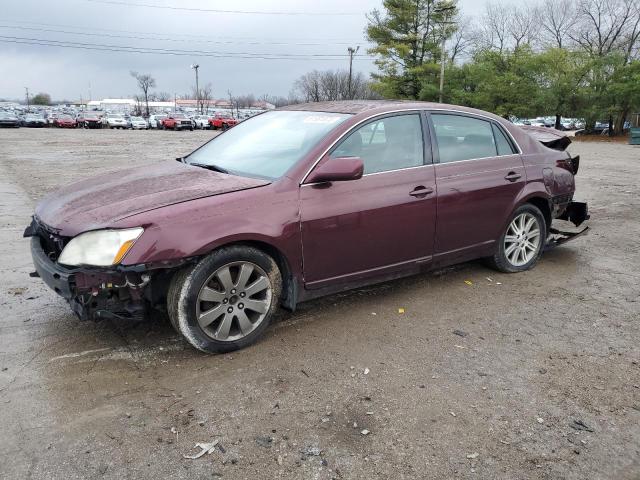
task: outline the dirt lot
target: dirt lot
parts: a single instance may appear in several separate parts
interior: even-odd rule
[[[579,197],[591,203],[592,233],[547,254],[533,271],[514,275],[497,274],[478,262],[305,304],[294,314],[285,314],[258,345],[230,355],[207,356],[188,348],[166,323],[79,323],[64,302],[27,274],[32,270],[27,242],[20,237],[37,200],[46,192],[71,181],[94,174],[180,156],[212,136],[213,132],[162,132],[23,130],[0,130],[1,285],[0,290],[0,478],[186,478],[411,479],[415,478],[522,479],[640,479],[640,196],[640,148],[619,144],[577,143],[570,148],[583,156],[578,181]],[[196,443],[219,439],[220,449],[195,461],[182,458]]]

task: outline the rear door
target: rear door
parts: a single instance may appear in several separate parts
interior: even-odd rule
[[[466,114],[434,111],[429,114],[434,146],[435,173],[438,192],[437,203],[438,214],[436,232],[434,263],[446,264],[490,254],[513,207],[514,200],[524,187],[526,181],[523,162],[515,142],[499,124],[490,119]]]

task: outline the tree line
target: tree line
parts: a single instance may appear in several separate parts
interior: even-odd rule
[[[585,118],[589,127],[597,120],[609,120],[610,132],[620,133],[630,114],[640,110],[640,2],[636,0],[543,0],[512,5],[501,3],[487,3],[483,14],[476,19],[465,16],[454,0],[384,0],[382,9],[368,13],[367,39],[374,45],[368,52],[376,56],[377,71],[372,76],[371,89],[384,97],[436,101],[440,98],[440,68],[444,58],[445,79],[442,97],[444,102],[469,106],[493,112],[505,117],[526,117],[555,115],[558,126],[561,116],[575,116]]]

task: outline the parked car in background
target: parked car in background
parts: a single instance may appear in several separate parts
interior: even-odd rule
[[[580,225],[588,218],[587,204],[573,201],[579,161],[565,150],[572,140],[556,130],[516,126],[499,116],[469,108],[422,102],[357,101],[295,104],[253,117],[209,141],[186,157],[84,180],[45,197],[36,208],[32,223],[26,230],[37,275],[68,302],[81,319],[142,319],[153,307],[165,308],[175,329],[194,347],[205,352],[228,352],[254,343],[265,331],[280,305],[292,310],[301,301],[483,257],[500,272],[515,273],[533,268],[545,249],[565,242],[584,232],[563,232],[556,219]]]
[[[182,130],[193,130],[194,126],[191,119],[182,114],[176,113],[174,114],[169,114],[166,118],[162,119],[161,124],[163,129]]]
[[[110,113],[103,117],[103,125],[111,129],[117,128],[124,129],[128,128],[128,123],[124,116],[120,114],[114,114]]]
[[[17,128],[20,127],[20,120],[15,114],[8,112],[4,111],[0,111],[0,127],[13,127]]]
[[[207,115],[197,115],[192,118],[192,119],[195,125],[195,128],[200,129],[207,129],[211,128],[210,124],[209,122],[211,117]]]
[[[22,121],[22,125],[26,127],[45,127],[48,125],[46,120],[43,115],[29,113],[24,116]]]
[[[53,125],[60,128],[76,128],[77,124],[76,120],[72,116],[65,114],[57,116],[54,120]]]
[[[220,129],[225,130],[238,124],[238,120],[231,116],[226,114],[220,113],[216,113],[209,121],[211,128],[215,130]]]
[[[128,120],[132,129],[145,129],[145,130],[149,128],[149,126],[147,122],[143,117],[133,116]]]
[[[168,116],[164,114],[153,114],[155,115],[150,115],[148,120],[149,126],[150,128],[155,129],[160,129],[161,127],[161,123],[162,119],[166,118]]]
[[[83,128],[91,128],[89,129],[102,128],[103,125],[101,116],[100,112],[90,111],[84,111],[79,114],[77,119],[78,127]]]

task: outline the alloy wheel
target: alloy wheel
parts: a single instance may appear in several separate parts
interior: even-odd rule
[[[215,340],[225,342],[238,340],[248,335],[260,325],[269,311],[272,300],[272,287],[270,279],[262,268],[252,262],[242,261],[228,264],[221,267],[210,276],[198,294],[196,309],[198,323],[207,336]]]
[[[514,267],[520,267],[530,262],[537,254],[540,246],[541,238],[541,233],[539,221],[533,214],[524,212],[515,217],[510,224],[504,239],[504,251],[507,259]]]

